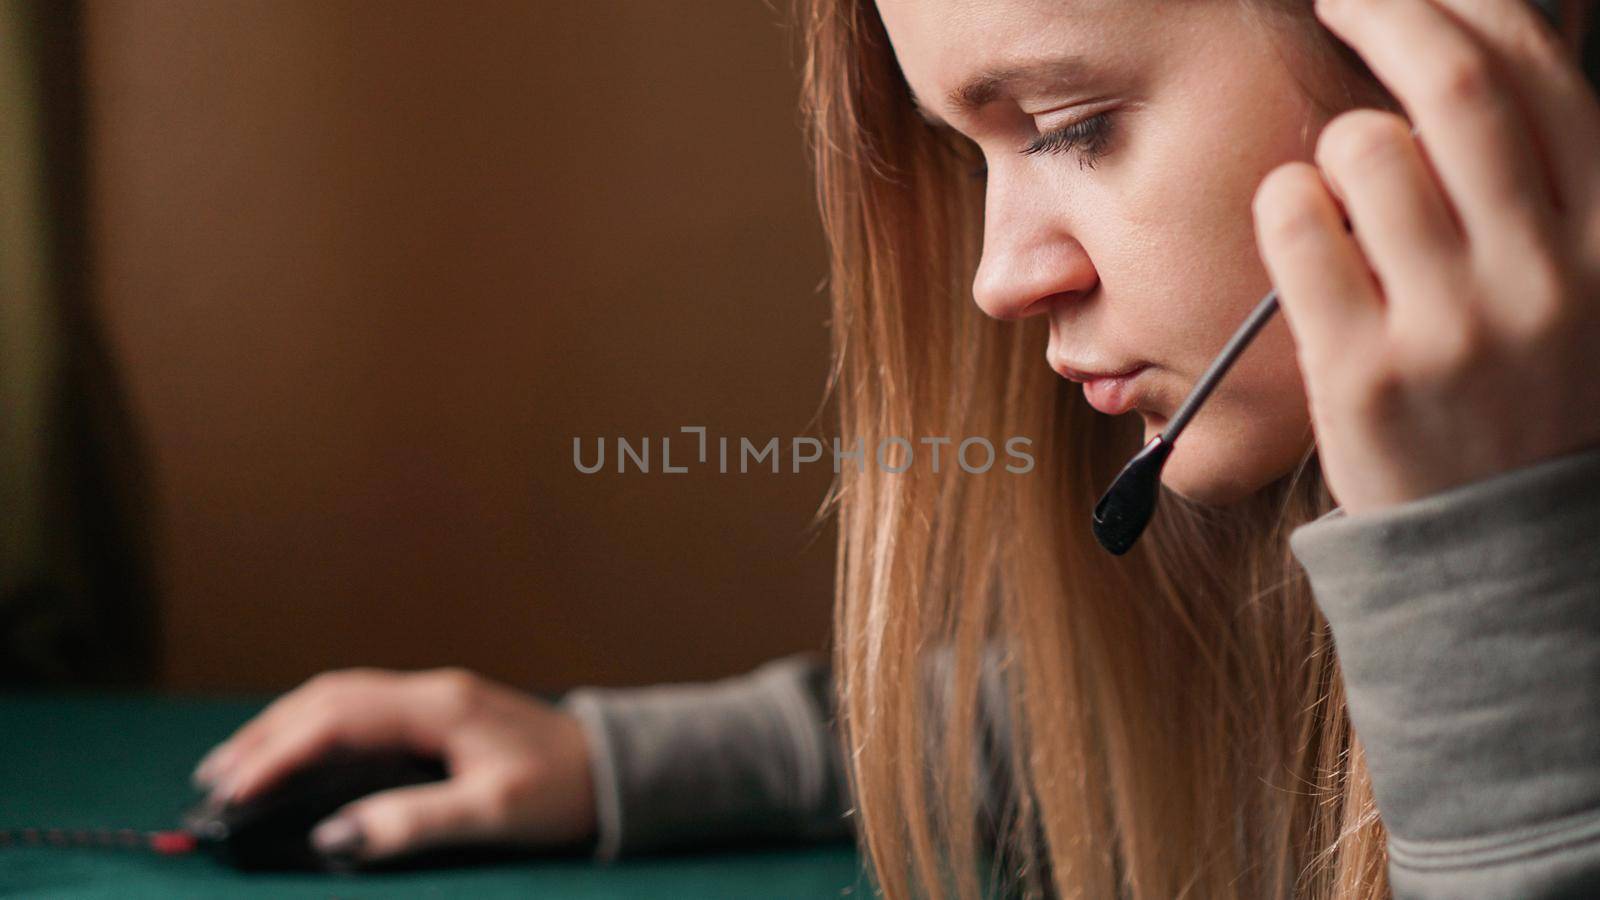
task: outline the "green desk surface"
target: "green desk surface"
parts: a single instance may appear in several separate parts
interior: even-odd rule
[[[0,896],[36,898],[212,898],[499,897],[612,898],[800,898],[859,897],[871,894],[852,846],[830,846],[638,859],[606,865],[571,859],[549,859],[422,871],[344,875],[238,873],[202,855],[164,857],[145,852],[113,849],[0,848]],[[194,798],[186,778],[201,754],[260,708],[257,702],[211,699],[0,694],[0,827],[129,827],[145,830],[173,828],[182,809]]]

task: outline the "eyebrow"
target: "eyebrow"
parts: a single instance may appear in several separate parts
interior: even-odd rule
[[[947,93],[944,98],[950,107],[962,114],[969,114],[1006,95],[1016,84],[1032,82],[1071,82],[1086,79],[1091,67],[1082,56],[1065,55],[1040,58],[983,70]],[[949,127],[947,123],[924,104],[914,90],[910,90],[911,102],[920,116],[934,126]]]

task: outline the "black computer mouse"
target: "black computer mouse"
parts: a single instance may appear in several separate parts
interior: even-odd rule
[[[382,790],[443,780],[448,772],[441,761],[398,750],[359,750],[339,749],[286,776],[280,783],[241,803],[219,804],[206,799],[190,809],[183,817],[184,826],[194,837],[200,849],[237,868],[247,870],[326,870],[340,868],[339,863],[322,858],[309,843],[311,829],[346,803]]]

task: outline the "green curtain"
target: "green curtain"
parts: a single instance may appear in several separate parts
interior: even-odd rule
[[[140,684],[152,677],[156,632],[149,576],[141,453],[112,362],[91,313],[88,291],[90,263],[85,236],[80,7],[74,1],[0,0],[0,685],[84,683]]]

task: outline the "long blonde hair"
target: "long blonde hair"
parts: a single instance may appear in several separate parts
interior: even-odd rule
[[[839,519],[834,665],[858,829],[879,886],[889,897],[972,895],[993,891],[1130,898],[1387,895],[1385,844],[1361,754],[1350,726],[1331,636],[1286,542],[1290,530],[1333,508],[1312,450],[1294,472],[1238,505],[1209,509],[1167,492],[1147,535],[1124,557],[1110,557],[1093,542],[1086,521],[1097,495],[1142,440],[1135,417],[1101,417],[1040,362],[1045,323],[990,321],[975,308],[969,293],[981,245],[982,187],[969,173],[972,153],[919,120],[871,0],[803,0],[804,106],[823,222],[831,252],[833,374],[842,446],[865,448],[867,459],[889,437],[1030,438],[1036,469],[1027,475],[917,464],[898,474],[876,465],[844,466],[829,500]],[[979,824],[979,693],[986,658],[997,660],[1013,734],[1004,770],[1013,804],[998,823],[992,857]],[[927,691],[929,664],[937,653],[949,663],[943,691]]]

